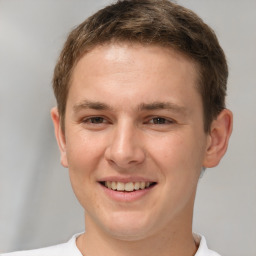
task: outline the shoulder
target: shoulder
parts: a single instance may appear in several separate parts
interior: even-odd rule
[[[197,256],[221,256],[218,253],[213,251],[208,248],[205,237],[201,235],[194,234],[195,241],[199,244],[198,250],[196,254],[194,255]]]
[[[31,250],[21,251],[14,252],[5,254],[1,254],[1,256],[38,256],[44,256],[49,255],[54,256],[61,255],[66,256],[66,244],[59,244],[61,245],[57,245],[44,248]]]
[[[23,251],[14,252],[5,254],[1,254],[0,256],[50,256],[48,255],[53,256],[82,256],[76,245],[76,237],[79,235],[75,235],[66,243],[65,243],[53,246],[43,248],[39,249]]]

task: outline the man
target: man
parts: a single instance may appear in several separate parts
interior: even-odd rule
[[[57,100],[57,106],[51,112],[58,144],[60,149],[62,165],[68,168],[73,189],[80,203],[85,210],[86,233],[76,235],[67,243],[47,248],[23,252],[17,252],[9,255],[60,255],[113,256],[128,255],[195,256],[219,255],[207,248],[205,238],[192,233],[192,222],[194,202],[198,180],[203,169],[216,166],[226,151],[232,128],[232,113],[225,108],[225,99],[228,70],[224,54],[213,31],[194,13],[180,6],[165,0],[132,0],[118,2],[99,11],[72,31],[65,44],[55,69],[53,81],[54,92]]]

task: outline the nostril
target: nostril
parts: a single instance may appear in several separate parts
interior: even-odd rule
[[[126,151],[128,152],[121,151],[123,152],[118,151],[106,152],[105,157],[105,158],[111,165],[115,165],[123,169],[129,168],[132,166],[134,166],[143,163],[145,159],[145,155],[146,155],[143,151],[139,149],[135,149],[134,151]]]
[[[144,161],[146,155],[143,149],[143,145],[139,141],[138,136],[136,136],[136,132],[133,127],[131,127],[130,123],[122,122],[119,128],[112,138],[110,138],[110,143],[105,151],[105,158],[109,163],[114,164],[121,168],[127,168],[133,165],[135,165]]]

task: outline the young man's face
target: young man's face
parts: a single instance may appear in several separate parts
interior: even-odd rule
[[[62,153],[62,164],[69,168],[71,181],[75,194],[86,212],[86,222],[88,231],[92,226],[108,234],[125,239],[136,239],[148,236],[175,226],[183,227],[191,225],[194,197],[198,180],[210,139],[204,131],[202,101],[199,93],[196,88],[197,78],[197,71],[194,63],[173,50],[155,46],[148,46],[121,44],[114,44],[97,47],[81,58],[74,70],[67,101],[65,121],[65,132],[64,139],[60,139],[60,145]]]

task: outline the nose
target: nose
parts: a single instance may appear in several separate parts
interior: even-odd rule
[[[134,125],[128,124],[124,122],[123,124],[120,124],[113,128],[113,132],[110,138],[110,142],[105,152],[105,157],[108,162],[115,165],[121,169],[126,169],[140,164],[144,162],[146,156],[145,151],[143,147],[143,143],[142,139],[138,130]]]

